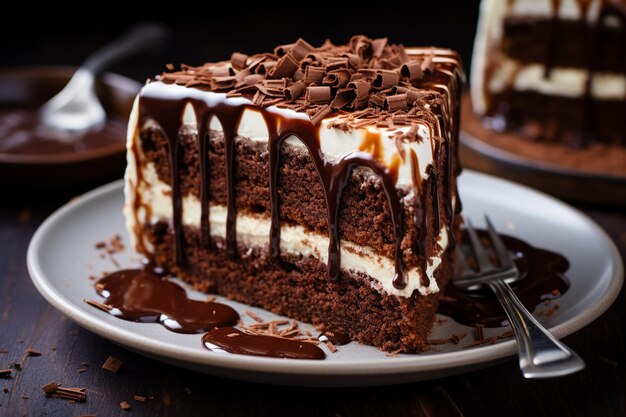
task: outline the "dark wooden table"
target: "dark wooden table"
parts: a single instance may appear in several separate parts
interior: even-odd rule
[[[253,384],[224,379],[180,369],[154,361],[121,348],[79,327],[52,308],[37,292],[30,280],[25,261],[28,242],[37,227],[47,216],[80,190],[58,192],[34,198],[27,193],[3,191],[0,206],[0,348],[9,352],[0,354],[0,370],[19,360],[29,346],[42,352],[42,356],[28,358],[22,370],[13,370],[11,378],[0,378],[0,416],[74,416],[94,414],[100,417],[120,415],[149,416],[184,416],[201,415],[240,416],[259,415],[282,416],[376,416],[625,416],[626,411],[626,297],[623,292],[612,307],[599,320],[564,340],[586,360],[588,367],[582,373],[554,380],[528,381],[523,379],[514,360],[473,373],[431,381],[397,386],[345,389],[316,389]],[[611,235],[624,258],[626,254],[626,214],[609,209],[580,207]],[[40,386],[50,381],[87,389],[87,401],[82,404],[44,396]],[[122,370],[116,375],[99,368],[110,354],[124,362]],[[124,412],[118,404],[127,400],[133,409]],[[143,403],[133,400],[134,394],[152,398]]]

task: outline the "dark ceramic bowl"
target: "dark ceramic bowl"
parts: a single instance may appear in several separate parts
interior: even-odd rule
[[[53,188],[65,188],[80,185],[96,183],[122,177],[125,165],[125,137],[120,137],[118,142],[83,152],[45,155],[41,154],[26,155],[20,154],[0,153],[0,185],[4,187]],[[39,107],[63,88],[77,69],[73,67],[23,67],[0,70],[0,106],[18,106]],[[97,94],[107,114],[127,121],[135,97],[141,86],[138,82],[116,74],[105,73],[98,77],[96,88]]]

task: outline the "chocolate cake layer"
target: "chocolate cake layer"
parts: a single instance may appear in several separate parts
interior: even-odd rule
[[[335,282],[327,280],[325,272],[327,266],[315,258],[284,255],[281,264],[270,264],[265,250],[241,245],[239,252],[243,254],[241,260],[230,260],[226,254],[224,240],[216,239],[213,250],[201,247],[199,230],[185,228],[186,255],[190,262],[187,267],[180,268],[173,265],[173,271],[198,290],[218,293],[234,300],[264,308],[272,312],[314,324],[321,329],[340,329],[349,335],[352,340],[376,346],[387,351],[422,351],[428,348],[427,338],[432,322],[424,319],[434,317],[439,294],[423,296],[416,293],[409,298],[397,297],[374,290],[371,277],[342,271],[341,279]],[[165,223],[143,226],[155,248],[155,261],[160,264],[171,265],[172,243],[172,229]],[[450,254],[446,254],[445,266],[436,270],[435,277],[443,287],[451,275]]]
[[[390,258],[394,257],[394,237],[390,211],[379,178],[370,173],[355,171],[345,189],[340,208],[339,233],[341,238],[365,246],[370,246],[379,253]],[[281,155],[281,165],[278,178],[279,209],[281,221],[305,226],[307,230],[324,235],[328,229],[323,190],[314,166],[306,151],[283,145]],[[252,213],[269,217],[270,210],[268,153],[267,144],[255,142],[245,138],[238,138],[235,148],[236,205],[240,213]],[[181,148],[179,166],[179,175],[182,195],[193,195],[199,198],[200,187],[197,134],[188,129],[180,138]],[[225,157],[223,135],[213,131],[208,147],[209,157],[209,203],[227,205],[225,169]],[[447,193],[442,175],[436,188],[429,182],[424,184],[426,215],[425,255],[429,257],[435,256],[437,251],[436,238],[440,231],[436,224],[448,224],[451,220],[443,209],[435,213],[433,203],[434,193],[440,193],[439,200]],[[162,133],[157,129],[143,129],[141,136],[141,145],[146,161],[154,164],[160,181],[168,183],[171,174],[167,143]],[[408,267],[418,266],[418,254],[412,250],[418,243],[420,226],[414,223],[414,203],[415,195],[405,202],[403,220],[406,232],[403,244],[404,261]],[[444,160],[434,162],[436,171],[444,171]],[[398,190],[399,194],[406,198],[407,191]],[[456,187],[455,178],[449,186]],[[438,222],[435,216],[441,216]]]
[[[530,91],[518,91],[501,94],[493,94],[491,98],[492,107],[487,115],[503,117],[506,123],[506,129],[518,132],[523,135],[528,137],[551,142],[562,142],[573,147],[581,147],[587,140],[582,132],[589,131],[593,132],[595,142],[626,146],[626,101],[612,100],[595,100],[586,104],[584,98],[572,98],[546,95]]]
[[[544,63],[549,62],[552,66],[561,67],[588,68],[591,50],[595,55],[593,64],[595,71],[626,73],[626,54],[625,29],[620,27],[592,26],[587,22],[579,20],[545,19],[516,17],[505,19],[503,25],[504,31],[502,45],[502,51],[509,57],[527,63]]]

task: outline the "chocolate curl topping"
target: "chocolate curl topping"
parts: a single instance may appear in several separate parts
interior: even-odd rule
[[[348,45],[336,46],[329,41],[316,48],[300,38],[292,44],[279,46],[271,53],[263,53],[250,56],[239,52],[232,53],[229,61],[205,64],[197,67],[182,64],[180,70],[176,71],[173,66],[168,66],[168,71],[157,77],[160,81],[208,91],[225,92],[228,97],[242,97],[251,100],[252,104],[263,107],[274,105],[299,111],[305,111],[316,124],[335,111],[335,117],[329,121],[329,126],[350,129],[372,126],[379,126],[394,129],[400,126],[414,126],[420,120],[436,123],[436,113],[443,103],[443,93],[419,87],[431,84],[432,73],[440,66],[445,69],[444,75],[453,71],[456,78],[458,65],[446,60],[445,64],[435,63],[434,56],[442,53],[438,49],[422,50],[415,56],[408,57],[402,45],[389,44],[387,38],[370,39],[362,35],[352,37]],[[443,52],[448,56],[456,59],[452,52]]]
[[[308,103],[313,104],[325,104],[330,102],[331,98],[331,88],[327,86],[308,86],[306,94],[305,99]]]
[[[278,60],[275,67],[270,70],[268,74],[269,78],[291,78],[295,72],[299,69],[299,61],[295,58],[291,51],[290,51]]]
[[[356,93],[355,89],[351,88],[345,88],[337,91],[334,99],[329,106],[334,110],[338,110],[343,108],[349,106],[356,97]]]
[[[385,90],[397,85],[400,79],[400,75],[396,71],[390,70],[379,70],[377,73],[372,85],[375,89],[381,90]]]
[[[373,57],[377,58],[381,58],[382,55],[386,46],[387,46],[388,39],[386,38],[382,38],[380,39],[376,39],[372,41],[371,40],[372,53]]]
[[[325,69],[323,68],[312,66],[308,66],[305,71],[304,80],[305,83],[310,84],[321,85],[323,80],[326,73]]]
[[[266,78],[263,74],[253,74],[246,76],[244,79],[244,84],[247,86],[253,86],[262,81]]]
[[[236,82],[236,78],[233,76],[229,76],[227,77],[213,77],[211,80],[211,90],[216,91],[220,91],[227,90],[233,87]]]
[[[293,84],[284,90],[285,97],[289,100],[292,101],[297,99],[301,96],[305,89],[305,85],[303,81],[298,81]]]
[[[371,40],[366,37],[362,35],[358,35],[353,37],[350,41],[350,49],[352,53],[356,53],[360,58],[364,60],[368,58],[372,53]]]
[[[274,54],[278,57],[282,57],[294,47],[295,43],[290,44],[282,45],[276,47],[274,50]]]
[[[306,57],[309,53],[313,51],[315,48],[301,38],[294,44],[294,46],[290,51],[295,59],[295,60],[299,61]]]
[[[401,66],[401,73],[402,77],[407,78],[411,81],[419,80],[419,79],[423,78],[424,73],[421,67],[421,62],[415,61],[410,61]]]
[[[352,108],[359,109],[364,107],[368,105],[369,99],[369,95],[371,88],[370,84],[366,81],[353,81],[348,84],[348,88],[355,90],[355,98],[351,106]]]
[[[322,84],[327,85],[338,88],[344,87],[350,80],[351,75],[349,70],[345,69],[339,69],[331,72],[326,75],[322,80]]]
[[[387,96],[385,99],[384,107],[393,112],[399,110],[404,110],[408,107],[407,96],[406,94],[400,94],[392,96]]]
[[[248,55],[247,55],[240,53],[236,52],[232,54],[231,59],[231,65],[234,69],[238,70],[242,70],[247,67]]]

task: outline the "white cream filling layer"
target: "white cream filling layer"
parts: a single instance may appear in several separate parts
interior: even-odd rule
[[[512,81],[513,90],[520,91],[533,91],[548,95],[575,98],[584,97],[588,73],[585,69],[556,67],[551,69],[549,76],[545,77],[545,66],[540,64],[523,64],[518,61],[506,58],[498,59],[499,65],[493,71],[489,80],[488,88],[491,93],[502,93]],[[626,75],[613,73],[594,73],[591,80],[591,93],[592,97],[603,100],[626,100]]]
[[[504,18],[509,17],[531,17],[547,19],[552,18],[552,0],[515,0],[510,3],[504,0],[482,0],[472,59],[471,76],[471,92],[474,111],[479,114],[485,114],[487,110],[487,99],[484,92],[499,93],[510,85],[516,91],[534,91],[548,95],[578,98],[584,96],[586,83],[589,73],[585,69],[560,67],[552,68],[549,77],[544,77],[546,66],[539,64],[523,64],[503,55],[500,50],[503,33]],[[591,81],[591,94],[593,98],[604,100],[626,100],[626,75],[613,73],[595,73]],[[582,15],[577,0],[561,0],[557,16],[561,19],[580,19]],[[590,21],[597,21],[601,0],[591,0],[587,16]],[[613,19],[607,19],[603,24],[610,26],[619,25]],[[489,79],[485,79],[489,65]]]
[[[433,274],[442,261],[441,255],[448,245],[448,231],[443,226],[438,239],[440,250],[439,256],[431,257],[426,273],[430,280],[429,286],[422,285],[420,269],[414,268],[407,271],[408,286],[403,289],[398,289],[393,286],[395,268],[393,259],[378,254],[370,247],[359,246],[349,241],[341,241],[341,266],[344,270],[366,274],[374,279],[374,288],[396,296],[409,297],[416,290],[425,295],[440,291]],[[171,187],[158,179],[153,163],[146,163],[142,169],[142,180],[137,191],[141,196],[142,202],[150,207],[151,217],[142,209],[137,214],[137,220],[141,223],[155,223],[161,220],[171,222],[172,212]],[[281,251],[306,256],[311,256],[326,264],[327,260],[328,236],[310,232],[298,225],[282,225],[281,230],[281,238],[280,245]],[[267,247],[269,240],[270,220],[259,216],[238,214],[236,223],[238,241],[254,247]],[[201,204],[195,196],[188,195],[183,198],[182,222],[185,226],[199,227],[200,222]],[[209,206],[211,235],[224,238],[226,233],[226,219],[227,207],[219,205]],[[127,203],[125,209],[130,220],[129,230],[133,230],[135,217],[128,212],[133,205]],[[127,171],[127,184],[136,184],[136,177],[130,167]],[[134,190],[127,185],[126,190],[127,202],[134,200]],[[152,251],[149,242],[141,240],[145,247]],[[135,235],[134,239],[144,239]]]
[[[405,132],[409,130],[409,126],[399,127],[394,130],[383,128],[370,127],[352,130],[347,132],[337,128],[329,128],[332,118],[322,120],[319,132],[319,142],[320,150],[325,161],[333,163],[353,152],[361,150],[369,153],[369,149],[362,149],[368,145],[367,136],[376,135],[380,157],[379,161],[387,167],[398,165],[397,187],[413,187],[411,158],[408,157],[408,152],[413,149],[419,162],[419,172],[422,178],[427,178],[427,167],[432,164],[435,140],[431,140],[431,127],[424,123],[418,125],[418,140],[402,144],[406,153],[404,159],[397,146],[395,136],[398,132]],[[226,98],[226,94],[202,91],[173,84],[166,84],[159,82],[153,82],[143,87],[142,94],[164,97],[187,97],[206,101],[207,103],[228,102],[234,105],[250,103],[244,98]],[[246,109],[243,113],[237,129],[238,135],[259,142],[267,143],[269,136],[267,125],[261,113],[253,109]],[[286,118],[297,119],[309,118],[306,114],[289,109],[281,109],[271,105],[265,110]],[[188,104],[185,108],[181,117],[185,125],[197,126],[197,118],[192,106]],[[222,128],[217,117],[212,117],[208,126],[214,130],[221,132]],[[285,140],[289,145],[304,147],[297,137],[291,136]]]

